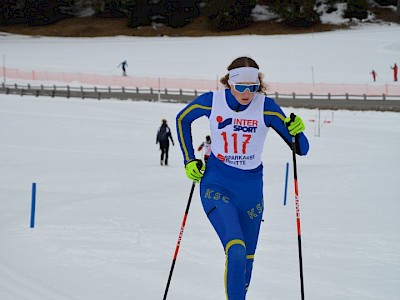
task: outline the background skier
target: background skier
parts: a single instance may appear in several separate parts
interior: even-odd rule
[[[204,162],[208,162],[207,161],[211,153],[211,137],[208,135],[207,134],[205,141],[199,146],[197,150],[200,151],[204,150],[203,151],[203,154]]]
[[[393,70],[393,75],[394,81],[398,81],[398,67],[396,63],[395,63],[393,67],[390,68]]]
[[[377,74],[373,69],[371,73],[374,83],[375,82],[377,77]]]
[[[126,68],[128,65],[126,60],[125,60],[119,64],[118,67],[120,67],[121,65],[123,73],[123,74],[121,75],[126,76]]]
[[[159,129],[157,133],[156,142],[156,144],[159,144],[161,152],[160,163],[162,165],[168,166],[169,140],[170,140],[174,146],[174,142],[172,136],[171,131],[168,125],[167,126],[167,121],[166,119],[162,119],[162,124]]]

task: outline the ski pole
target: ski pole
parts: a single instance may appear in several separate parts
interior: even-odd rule
[[[166,300],[169,288],[177,257],[179,251],[180,245],[182,238],[189,210],[195,186],[195,182],[193,181],[189,197],[184,215],[182,222],[181,227],[176,246],[174,256],[172,262],[168,279],[164,295],[163,300]]]
[[[300,273],[301,295],[301,299],[304,300],[304,293],[303,272],[302,256],[301,237],[300,215],[300,204],[298,192],[297,168],[296,161],[296,149],[295,136],[293,136],[292,139],[292,149],[294,176],[294,187],[295,195],[296,217],[297,225],[298,241],[299,263],[300,269]],[[295,116],[292,112],[290,116],[291,122],[294,120]]]

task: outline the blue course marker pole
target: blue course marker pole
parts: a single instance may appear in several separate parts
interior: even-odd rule
[[[32,194],[31,211],[30,228],[34,228],[35,218],[35,212],[36,194],[36,183],[32,183]]]
[[[289,163],[287,161],[286,166],[286,173],[285,182],[284,197],[284,205],[286,205],[287,194],[288,178]]]

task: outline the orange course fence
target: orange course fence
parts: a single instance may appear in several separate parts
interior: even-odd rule
[[[221,89],[224,87],[216,80],[159,78],[141,77],[132,77],[114,76],[94,74],[74,73],[39,71],[27,71],[9,68],[0,68],[0,77],[5,81],[11,79],[18,80],[42,82],[57,82],[69,84],[103,86],[111,86],[148,88],[159,89],[181,89],[203,91]],[[352,84],[330,83],[279,83],[269,82],[267,93],[292,94],[292,93],[301,94],[328,95],[326,94],[337,95],[349,94],[354,95],[383,95],[396,96],[400,95],[400,83],[384,84]]]

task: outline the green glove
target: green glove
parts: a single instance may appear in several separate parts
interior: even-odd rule
[[[205,171],[205,166],[200,159],[194,159],[189,161],[188,161],[185,166],[186,172],[187,177],[197,183],[200,181],[203,176],[203,172]]]
[[[289,131],[290,135],[295,136],[304,131],[305,130],[305,126],[301,118],[292,113],[290,116],[284,119],[284,122]]]

